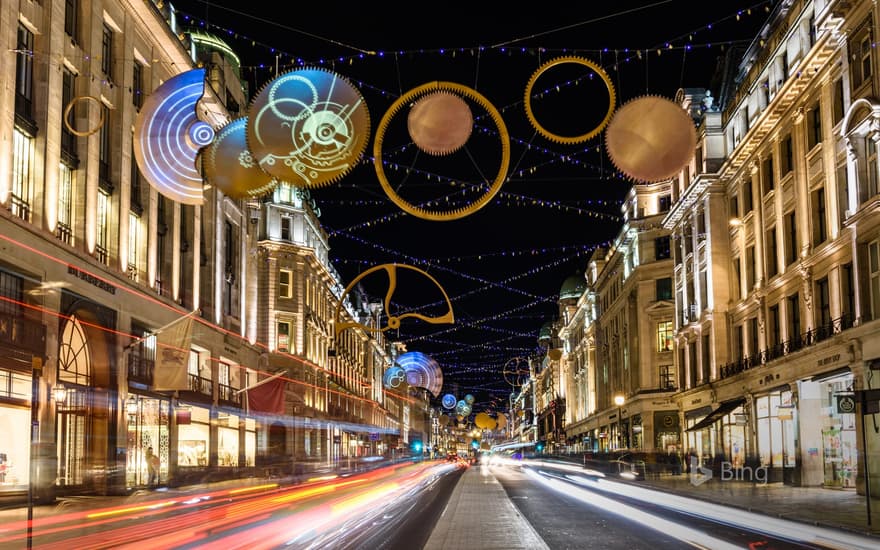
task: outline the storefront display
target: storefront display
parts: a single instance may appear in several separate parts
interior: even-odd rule
[[[238,466],[239,451],[239,416],[222,413],[218,417],[218,447],[217,451],[218,459],[218,466],[223,467],[234,467]]]
[[[126,402],[127,428],[126,486],[130,487],[149,484],[149,468],[146,451],[152,447],[154,455],[159,458],[158,482],[161,483],[168,479],[169,424],[170,400],[132,394]]]
[[[28,429],[30,425],[30,410],[26,408],[4,406],[0,408],[0,431],[3,435],[0,445],[0,494],[6,491],[27,489],[29,481],[29,457],[30,435]]]
[[[191,406],[190,424],[178,425],[178,467],[203,467],[208,466],[208,453],[210,441],[210,411],[206,408]]]
[[[857,443],[855,424],[857,414],[841,412],[837,404],[837,395],[851,393],[848,389],[852,387],[852,374],[823,382],[821,386],[823,416],[822,434],[824,465],[824,485],[828,487],[847,488],[855,487],[857,462]]]

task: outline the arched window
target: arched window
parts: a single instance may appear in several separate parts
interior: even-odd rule
[[[59,372],[58,376],[59,382],[67,382],[84,386],[91,385],[90,353],[85,333],[79,319],[73,314],[65,324],[61,336],[61,343],[59,351]]]

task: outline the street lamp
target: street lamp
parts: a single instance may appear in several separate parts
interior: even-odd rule
[[[622,433],[621,408],[625,401],[625,396],[619,393],[614,396],[613,400],[617,408],[617,417],[618,431],[617,435],[618,443],[618,448],[622,447],[621,446],[622,438]]]

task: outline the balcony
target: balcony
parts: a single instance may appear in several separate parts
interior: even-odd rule
[[[28,367],[30,367],[30,357],[35,355],[42,356],[45,351],[45,326],[38,321],[21,316],[17,316],[6,312],[0,312],[0,348],[12,347],[26,356]]]
[[[237,407],[242,407],[242,393],[237,393],[237,389],[225,384],[219,384],[219,399]]]
[[[127,371],[128,380],[148,385],[152,385],[153,381],[153,376],[155,361],[151,359],[132,353],[128,355]]]
[[[791,339],[772,346],[755,354],[722,365],[719,374],[721,379],[738,374],[746,370],[763,365],[807,347],[812,346],[852,327],[854,322],[849,314],[845,314],[839,317]]]

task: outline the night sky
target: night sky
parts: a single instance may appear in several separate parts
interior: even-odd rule
[[[383,263],[409,264],[431,274],[451,297],[455,324],[432,324],[410,318],[385,335],[437,360],[444,374],[443,393],[476,395],[475,411],[500,408],[512,390],[500,373],[513,358],[535,355],[539,328],[558,315],[557,297],[564,279],[577,272],[582,273],[594,248],[610,243],[622,225],[620,203],[633,183],[617,171],[605,152],[602,132],[582,143],[564,145],[537,132],[526,115],[524,96],[527,84],[548,61],[565,56],[584,58],[602,67],[613,87],[616,107],[645,94],[673,98],[679,87],[709,88],[719,97],[714,77],[719,55],[752,42],[775,2],[720,1],[586,2],[576,10],[561,2],[536,3],[534,9],[510,12],[511,3],[494,11],[487,5],[413,4],[413,11],[339,5],[325,9],[284,7],[296,16],[278,14],[280,3],[183,0],[172,4],[194,24],[223,38],[241,55],[243,76],[255,93],[279,73],[314,66],[340,74],[359,90],[368,106],[372,129],[361,163],[332,184],[310,189],[321,212],[320,221],[330,236],[331,259],[346,285],[368,268]],[[373,162],[375,128],[391,105],[414,87],[436,81],[462,84],[487,100],[500,114],[510,139],[510,159],[503,185],[487,205],[458,220],[425,220],[400,210],[382,190]],[[433,156],[417,148],[406,131],[408,107],[392,116],[382,142],[382,158],[388,183],[408,203],[431,201],[446,212],[465,207],[482,194],[480,183],[494,181],[501,167],[500,129],[482,104],[467,99],[475,124],[463,148],[449,155]],[[555,136],[582,136],[601,123],[609,108],[608,84],[588,67],[568,62],[547,70],[534,80],[531,108],[539,124]],[[431,317],[447,311],[431,289],[402,278],[393,297],[397,315],[412,310]],[[366,289],[382,302],[388,281],[378,276],[363,279]]]

